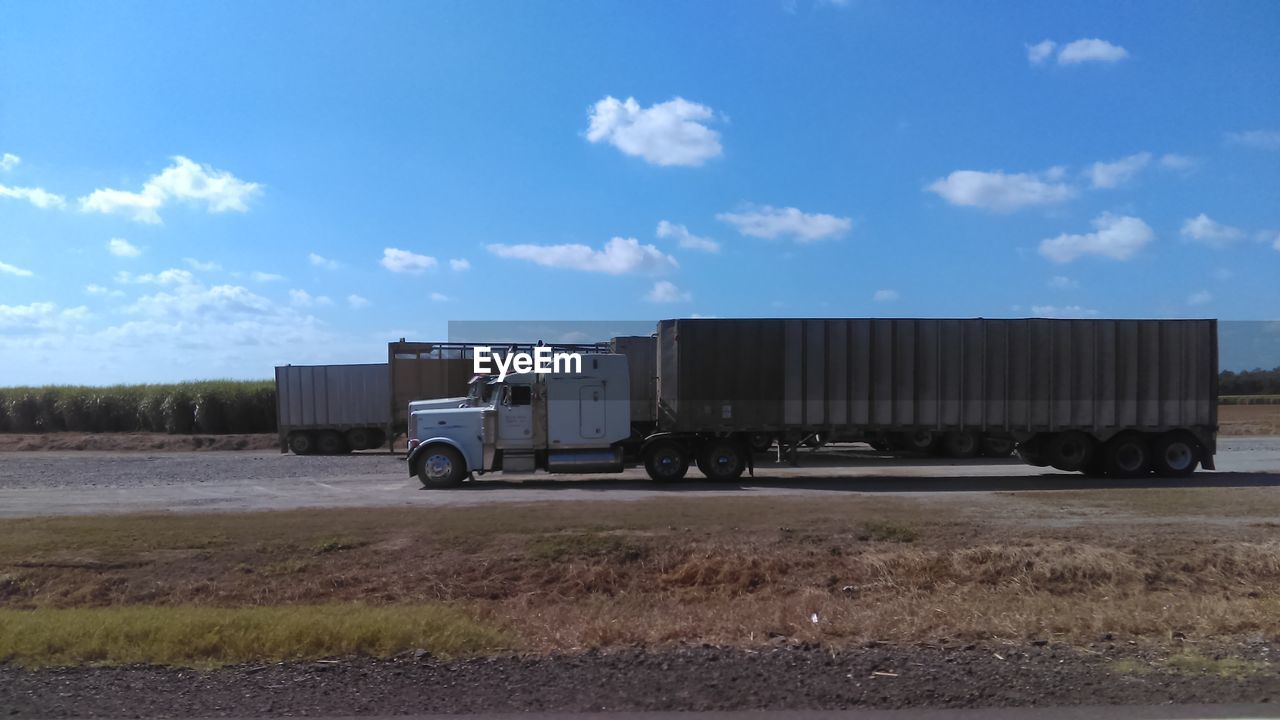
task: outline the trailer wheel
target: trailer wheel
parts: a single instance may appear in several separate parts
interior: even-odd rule
[[[733,481],[740,477],[745,470],[746,458],[741,445],[728,440],[714,440],[706,445],[699,457],[699,469],[712,481]]]
[[[674,482],[683,479],[687,472],[689,464],[689,457],[682,447],[674,442],[660,440],[648,446],[644,452],[646,471],[653,480],[660,482]]]
[[[288,437],[288,445],[290,450],[297,455],[309,455],[316,452],[316,443],[311,433],[299,431],[291,433]]]
[[[424,489],[442,489],[460,486],[467,475],[466,462],[455,448],[442,444],[437,444],[427,448],[417,459],[417,474]]]
[[[1201,454],[1199,445],[1188,433],[1177,431],[1164,434],[1156,439],[1152,448],[1152,466],[1155,473],[1162,477],[1186,477],[1194,473]]]
[[[943,438],[943,448],[949,457],[966,459],[976,457],[981,451],[980,439],[977,433],[966,431],[958,431],[956,432],[948,432]]]
[[[353,450],[363,450],[372,447],[371,442],[371,435],[369,430],[365,428],[352,428],[346,432],[345,436],[346,444]]]
[[[758,453],[767,452],[772,448],[774,441],[773,437],[767,433],[752,433],[749,437],[750,446],[753,451]]]
[[[1017,454],[1022,461],[1030,466],[1041,467],[1046,467],[1050,464],[1044,453],[1042,452],[1041,443],[1036,441],[1018,443],[1016,450]]]
[[[937,449],[939,438],[933,432],[926,430],[921,430],[917,431],[904,433],[905,447],[912,451],[924,453],[931,453]]]
[[[1002,458],[1007,457],[1013,453],[1016,446],[1015,441],[1009,438],[988,435],[983,437],[981,442],[983,455],[993,458]]]
[[[1109,477],[1121,479],[1141,477],[1149,472],[1151,465],[1151,453],[1145,440],[1139,433],[1125,433],[1112,438],[1104,447],[1104,469]]]
[[[1094,453],[1094,441],[1088,434],[1078,431],[1065,431],[1050,436],[1045,447],[1046,456],[1052,466],[1060,470],[1072,472],[1084,470],[1088,465]]]
[[[341,435],[335,431],[322,431],[318,436],[316,442],[316,448],[320,454],[329,455],[335,455],[342,454],[349,451],[345,441]]]

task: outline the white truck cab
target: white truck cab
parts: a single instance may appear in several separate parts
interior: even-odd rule
[[[581,372],[513,373],[500,380],[495,376],[479,376],[472,380],[467,397],[412,402],[409,406],[409,474],[418,476],[425,488],[455,487],[473,473],[503,472],[605,473],[623,471],[623,443],[631,436],[631,403],[627,357],[621,355],[593,354],[582,356]]]

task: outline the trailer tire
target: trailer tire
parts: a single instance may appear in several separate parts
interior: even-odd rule
[[[288,446],[291,452],[297,455],[310,455],[316,453],[316,443],[314,438],[310,432],[296,431],[288,435]]]
[[[1038,467],[1046,467],[1050,465],[1048,460],[1042,451],[1038,442],[1031,443],[1023,442],[1017,445],[1016,452],[1020,459],[1025,463],[1031,466]]]
[[[318,434],[316,441],[316,448],[319,453],[325,455],[334,455],[343,454],[349,451],[345,441],[341,435],[335,431],[323,431]]]
[[[416,473],[424,489],[445,489],[459,486],[468,475],[465,460],[456,449],[448,445],[438,443],[430,446],[420,453],[417,460]]]
[[[947,432],[942,439],[942,446],[946,455],[953,458],[965,459],[976,457],[981,451],[981,442],[977,433],[969,431]]]
[[[364,450],[376,446],[371,444],[371,432],[365,428],[352,428],[346,432],[345,437],[346,443],[351,450]]]
[[[728,440],[713,440],[705,446],[699,456],[698,467],[708,479],[720,482],[734,481],[740,477],[746,468],[747,460],[743,447],[739,444]]]
[[[689,458],[683,447],[678,443],[668,440],[658,440],[644,449],[644,459],[646,471],[652,480],[659,482],[676,482],[684,478],[688,470]]]
[[[1202,453],[1198,442],[1186,432],[1173,431],[1158,437],[1152,445],[1151,462],[1154,472],[1161,477],[1186,477],[1192,475],[1200,461]]]
[[[1002,458],[1009,457],[1014,451],[1016,447],[1016,442],[1010,438],[989,435],[983,437],[981,442],[982,448],[982,454],[987,457],[996,458]]]
[[[774,443],[774,437],[766,433],[754,433],[749,436],[749,440],[752,451],[759,453],[767,452],[771,449]]]
[[[1151,452],[1144,437],[1137,433],[1130,432],[1118,435],[1107,442],[1103,449],[1105,473],[1110,477],[1119,479],[1134,478],[1145,476],[1151,469]]]
[[[1082,471],[1087,468],[1094,454],[1096,444],[1092,437],[1082,431],[1066,431],[1050,435],[1045,446],[1045,454],[1051,465],[1057,469],[1070,472]]]
[[[932,453],[937,449],[939,437],[929,430],[918,430],[899,433],[895,433],[891,442],[902,450],[907,451],[925,453]]]

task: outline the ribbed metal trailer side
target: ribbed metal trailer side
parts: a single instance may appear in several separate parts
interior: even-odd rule
[[[303,366],[282,366],[276,368],[277,418],[282,451],[288,447],[290,435],[299,432],[332,431],[344,434],[356,428],[385,433],[390,423],[390,384],[387,364],[370,364]]]
[[[658,421],[660,430],[678,432],[797,431],[828,428],[1001,432],[1013,437],[1078,429],[1103,440],[1127,428],[1151,432],[1181,428],[1195,431],[1211,454],[1217,422],[1217,329],[1215,320],[762,319],[758,320],[663,320],[659,325]]]

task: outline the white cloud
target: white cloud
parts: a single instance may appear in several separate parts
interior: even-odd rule
[[[141,250],[127,240],[122,238],[111,238],[107,244],[107,249],[113,256],[133,258],[141,255]]]
[[[450,259],[449,262],[451,270],[455,272],[461,272],[469,270],[471,266],[469,261],[465,259]]]
[[[347,296],[347,303],[350,308],[355,309],[360,309],[368,306],[372,303],[368,299],[356,294],[351,294]]]
[[[594,104],[590,114],[590,124],[585,136],[591,143],[606,142],[628,155],[640,157],[652,164],[663,166],[698,166],[722,153],[718,133],[705,125],[716,115],[711,108],[679,97],[642,109],[633,97],[624,101],[608,96]]]
[[[207,272],[218,271],[222,269],[219,263],[212,261],[203,261],[193,258],[188,257],[183,259],[184,263],[194,270],[202,272]]]
[[[646,294],[645,299],[650,302],[659,303],[667,303],[686,302],[691,300],[691,294],[680,290],[677,286],[670,282],[665,280],[661,280],[656,282],[651,290]]]
[[[1047,39],[1035,44],[1027,46],[1027,57],[1029,62],[1033,64],[1041,64],[1051,56],[1056,48],[1056,42]]]
[[[41,188],[15,187],[0,184],[0,197],[5,197],[27,201],[39,209],[60,208],[66,204],[63,196],[48,192]]]
[[[125,294],[121,290],[108,288],[97,284],[90,284],[85,286],[84,290],[86,294],[97,296],[116,297],[121,297]]]
[[[1073,289],[1078,287],[1079,283],[1074,279],[1064,276],[1052,276],[1048,282],[1049,286],[1056,289]]]
[[[1202,290],[1191,294],[1187,299],[1187,304],[1193,306],[1203,305],[1213,301],[1213,294],[1206,290]]]
[[[1081,318],[1097,316],[1099,311],[1077,305],[1064,306],[1042,305],[1034,305],[1031,307],[1032,315],[1036,317],[1055,318]]]
[[[874,293],[872,298],[874,302],[883,303],[894,302],[900,298],[900,294],[898,291],[891,289],[879,289]]]
[[[436,292],[431,292],[429,296],[430,300],[434,302],[445,302],[452,301],[450,297],[442,293]]]
[[[199,164],[182,156],[175,156],[171,165],[147,181],[140,192],[136,192],[105,188],[96,190],[80,199],[80,210],[89,212],[130,214],[135,221],[154,224],[162,222],[158,210],[171,200],[186,201],[204,204],[208,212],[215,213],[230,211],[245,212],[248,208],[248,200],[262,193],[259,183],[241,181],[230,173]]]
[[[583,244],[542,245],[526,244],[509,245],[501,244],[487,245],[488,251],[502,258],[527,260],[543,266],[613,274],[620,274],[640,272],[664,272],[678,267],[676,260],[650,244],[641,245],[635,238],[613,237],[600,251]]]
[[[716,215],[717,219],[735,226],[741,234],[771,240],[787,236],[801,244],[840,236],[848,232],[852,226],[851,218],[819,213],[805,213],[793,207],[777,208],[766,206],[748,206],[740,213],[721,213]]]
[[[1128,182],[1150,163],[1152,156],[1150,152],[1141,152],[1109,163],[1095,162],[1087,172],[1093,188],[1114,188]]]
[[[1253,130],[1238,132],[1230,132],[1225,136],[1230,143],[1263,150],[1280,150],[1280,131],[1274,130]]]
[[[289,292],[290,301],[293,306],[303,308],[309,308],[315,306],[328,306],[332,305],[332,300],[326,296],[313,296],[306,291],[301,289],[290,289]]]
[[[338,261],[327,258],[313,252],[308,254],[308,258],[310,265],[329,270],[334,270],[338,269],[342,266]]]
[[[89,317],[88,307],[60,308],[56,303],[44,302],[35,302],[25,305],[8,305],[0,304],[0,329],[3,335],[22,335],[39,332],[70,330]]]
[[[1058,64],[1063,65],[1077,64],[1087,62],[1116,62],[1127,57],[1129,53],[1124,48],[1101,39],[1094,38],[1077,40],[1063,46],[1057,57]]]
[[[0,273],[13,275],[20,277],[31,277],[35,274],[32,271],[9,264],[4,262],[0,262]]]
[[[712,239],[695,235],[690,232],[686,226],[662,220],[657,226],[656,235],[660,238],[676,238],[679,246],[686,249],[694,249],[714,253],[719,252],[720,248],[719,243]]]
[[[7,172],[18,166],[21,162],[21,158],[15,154],[7,152],[0,156],[0,171]]]
[[[1196,217],[1185,220],[1181,228],[1180,233],[1183,237],[1216,249],[1222,249],[1244,237],[1244,232],[1238,228],[1216,222],[1202,212]]]
[[[1160,161],[1161,167],[1167,170],[1185,172],[1195,169],[1197,164],[1194,158],[1184,155],[1173,153],[1167,153],[1161,156]]]
[[[1219,281],[1227,281],[1233,277],[1233,273],[1229,269],[1223,268],[1218,268],[1211,273],[1212,278]]]
[[[127,271],[118,272],[115,277],[115,282],[123,284],[162,285],[160,286],[185,285],[192,284],[196,278],[187,270],[172,268],[156,273],[148,273],[135,275]]]
[[[279,274],[258,271],[254,271],[250,275],[252,279],[258,282],[277,282],[285,279],[285,277]]]
[[[1093,254],[1117,260],[1128,260],[1156,237],[1152,229],[1138,217],[1120,216],[1104,213],[1093,221],[1096,232],[1078,235],[1064,234],[1040,242],[1039,249],[1040,253],[1054,262],[1063,263],[1070,262],[1084,255]]]
[[[437,267],[437,260],[433,257],[418,254],[408,251],[395,248],[384,248],[384,254],[380,264],[385,268],[393,272],[419,274],[426,270]]]
[[[1073,197],[1076,191],[1061,180],[1064,173],[1061,168],[1053,168],[1043,173],[1023,173],[1007,174],[1002,171],[987,172],[968,170],[958,170],[930,184],[926,189],[937,194],[953,205],[975,207],[1000,212],[1010,212],[1026,207],[1061,203]]]

